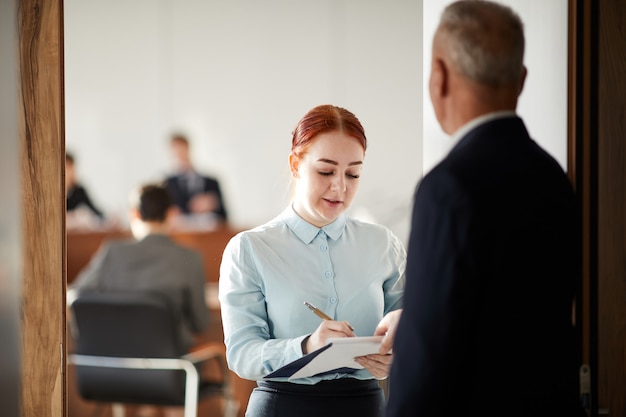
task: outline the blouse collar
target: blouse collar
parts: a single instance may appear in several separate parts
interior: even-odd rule
[[[345,214],[340,215],[336,220],[329,224],[319,228],[306,221],[296,213],[290,204],[283,212],[281,215],[282,219],[285,223],[304,243],[309,244],[313,241],[318,234],[322,231],[333,240],[339,239],[344,231],[347,220],[347,218]]]

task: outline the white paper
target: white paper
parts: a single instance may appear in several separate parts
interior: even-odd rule
[[[372,336],[368,337],[357,337],[331,338],[327,340],[327,344],[332,344],[332,346],[319,354],[312,361],[295,372],[289,379],[294,379],[312,376],[324,372],[330,371],[338,368],[347,367],[358,369],[364,369],[361,365],[354,361],[355,357],[378,353],[383,336]]]

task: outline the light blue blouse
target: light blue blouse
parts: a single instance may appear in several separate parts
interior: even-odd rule
[[[362,222],[344,215],[320,229],[305,221],[289,207],[285,211],[268,223],[234,236],[225,249],[220,269],[219,291],[228,365],[232,370],[245,379],[260,380],[267,374],[302,356],[301,342],[319,326],[321,320],[304,305],[304,301],[310,302],[335,320],[349,321],[358,336],[371,336],[383,315],[401,307],[404,285],[406,251],[400,240],[384,226]],[[347,376],[359,379],[370,379],[374,377],[363,369],[349,374],[328,374],[321,377],[301,378],[291,382],[306,384],[313,384],[323,379],[333,379]],[[281,382],[287,378],[276,378]]]

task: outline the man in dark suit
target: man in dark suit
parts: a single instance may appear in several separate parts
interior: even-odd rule
[[[178,312],[180,339],[188,349],[194,345],[194,335],[205,329],[209,320],[209,312],[205,302],[205,276],[203,264],[200,254],[173,242],[167,235],[167,217],[171,204],[168,192],[163,186],[150,184],[141,187],[131,198],[130,221],[134,239],[112,241],[105,243],[83,271],[82,270],[70,289],[70,295],[85,290],[112,291],[139,291],[160,292],[167,298]]]
[[[530,138],[522,120],[514,112],[525,80],[523,24],[510,8],[486,1],[462,1],[447,6],[434,37],[429,92],[436,116],[443,130],[458,141],[447,157],[422,179],[415,196],[409,244],[404,308],[397,329],[387,329],[396,333],[389,389],[388,416],[583,416],[577,393],[578,352],[572,316],[573,299],[580,274],[579,239],[576,199],[572,187],[558,163]]]
[[[227,221],[227,215],[219,183],[215,178],[202,175],[195,170],[191,162],[190,147],[189,142],[185,136],[178,134],[172,136],[170,145],[176,164],[176,174],[166,178],[166,185],[174,204],[183,215],[194,215],[211,214],[215,215],[218,221]]]

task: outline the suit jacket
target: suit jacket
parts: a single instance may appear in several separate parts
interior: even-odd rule
[[[166,181],[166,186],[175,205],[180,208],[183,213],[188,214],[190,213],[189,206],[190,199],[196,194],[200,192],[213,193],[217,198],[219,203],[218,208],[213,212],[223,220],[227,220],[227,215],[219,183],[216,179],[210,177],[202,176],[198,177],[201,182],[200,187],[193,192],[190,192],[185,184],[184,176],[179,175],[175,175],[167,178]]]
[[[181,342],[188,348],[193,345],[193,334],[202,331],[207,326],[209,319],[209,312],[204,299],[205,274],[201,257],[197,252],[178,245],[167,236],[158,234],[152,234],[139,241],[112,241],[105,243],[83,271],[78,276],[71,288],[78,291],[85,290],[114,291],[146,291],[162,293],[179,313]]]
[[[583,415],[577,396],[578,356],[576,334],[572,325],[572,300],[580,278],[579,235],[576,199],[569,181],[557,162],[531,139],[521,119],[507,117],[483,123],[465,135],[442,162],[422,179],[415,196],[409,244],[404,308],[394,345],[395,356],[390,378],[388,416],[560,416]]]

